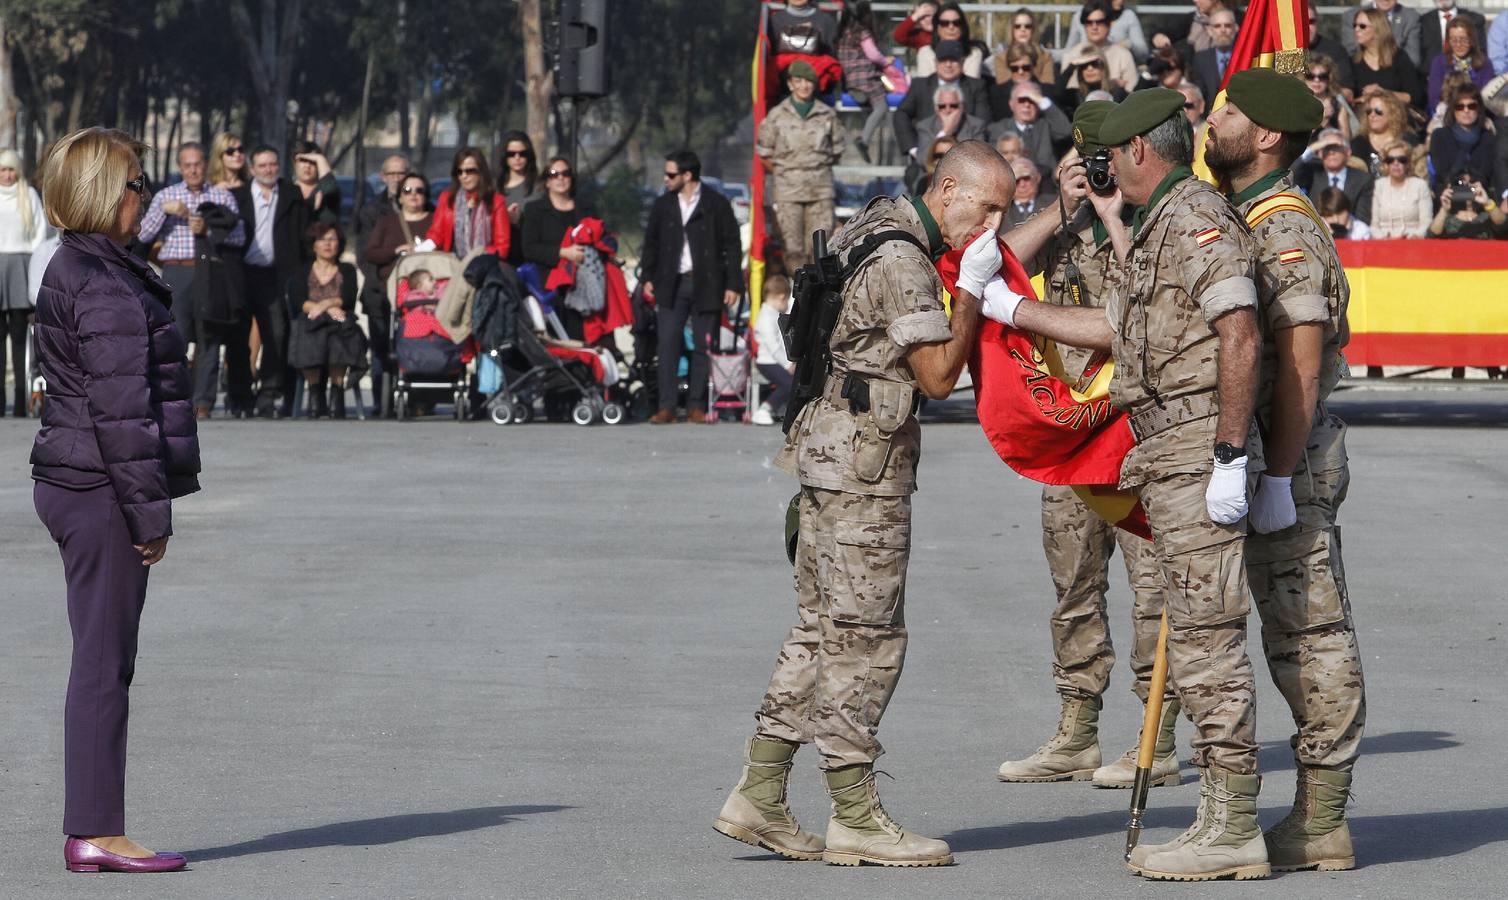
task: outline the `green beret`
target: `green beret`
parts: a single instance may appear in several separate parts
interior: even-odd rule
[[[1258,126],[1286,133],[1307,133],[1318,127],[1323,117],[1323,104],[1297,77],[1280,73],[1270,68],[1249,68],[1234,74],[1227,85],[1227,99]]]
[[[1182,114],[1185,97],[1181,92],[1161,87],[1135,91],[1117,105],[1105,118],[1100,127],[1100,141],[1107,146],[1117,146],[1125,143],[1135,136],[1144,134],[1176,114]]]
[[[1081,155],[1088,156],[1106,146],[1100,139],[1100,133],[1104,120],[1117,105],[1112,101],[1104,100],[1093,100],[1082,103],[1075,112],[1072,120],[1074,144]]]
[[[786,78],[804,78],[814,83],[818,80],[814,69],[811,64],[804,60],[797,60],[790,65],[786,71]]]

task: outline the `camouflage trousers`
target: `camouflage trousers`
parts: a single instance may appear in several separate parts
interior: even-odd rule
[[[790,273],[811,261],[811,234],[817,230],[825,230],[831,238],[835,228],[834,201],[831,197],[807,202],[783,200],[775,202],[775,214],[782,243],[786,269]]]
[[[799,530],[795,577],[799,614],[778,655],[772,679],[756,717],[758,735],[801,743],[816,742],[824,770],[873,761],[884,751],[874,736],[901,674],[907,642],[904,614],[905,581],[910,549],[911,505],[909,496],[873,496],[802,487],[799,508]]]
[[[1177,473],[1142,485],[1138,491],[1154,537],[1154,549],[1163,572],[1165,601],[1169,622],[1167,653],[1169,671],[1184,711],[1195,724],[1194,764],[1203,768],[1213,765],[1240,774],[1256,773],[1254,673],[1246,649],[1247,635],[1246,618],[1251,607],[1244,556],[1245,520],[1231,526],[1216,525],[1208,518],[1205,497],[1209,474]]]
[[[1162,610],[1163,575],[1151,542],[1111,525],[1084,505],[1070,486],[1047,485],[1043,487],[1041,517],[1044,549],[1058,600],[1050,618],[1054,660],[1054,681],[1060,696],[1085,698],[1103,695],[1108,687],[1115,656],[1108,620],[1106,597],[1110,557],[1118,543],[1134,595],[1132,614],[1133,633],[1130,657],[1134,694],[1144,702],[1147,698]],[[1166,696],[1174,696],[1170,680]]]
[[[1347,492],[1349,477],[1347,469],[1313,474],[1301,468],[1291,482],[1299,520],[1294,526],[1269,534],[1249,534],[1246,544],[1246,566],[1261,623],[1264,650],[1274,682],[1289,705],[1297,730],[1291,739],[1298,764],[1347,769],[1356,761],[1365,721],[1365,693],[1361,662],[1345,583],[1339,528],[1335,525],[1336,513]]]

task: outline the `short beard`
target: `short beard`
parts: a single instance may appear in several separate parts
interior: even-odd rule
[[[1243,132],[1232,139],[1218,139],[1216,144],[1206,144],[1205,162],[1212,172],[1224,180],[1238,178],[1247,172],[1256,162],[1257,154],[1254,144],[1255,126],[1250,124]]]

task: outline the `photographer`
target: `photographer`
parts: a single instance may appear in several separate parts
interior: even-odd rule
[[[1350,200],[1342,190],[1332,187],[1326,187],[1318,196],[1317,211],[1330,228],[1331,236],[1337,240],[1366,240],[1371,238],[1370,228],[1366,223],[1353,216]]]
[[[1440,207],[1429,227],[1430,236],[1439,238],[1492,239],[1497,231],[1502,229],[1506,220],[1504,210],[1490,198],[1481,182],[1468,172],[1456,177],[1440,194]]]

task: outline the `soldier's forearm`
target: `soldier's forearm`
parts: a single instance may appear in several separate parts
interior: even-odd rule
[[[1268,431],[1264,453],[1268,475],[1286,477],[1293,473],[1304,450],[1318,404],[1320,367],[1323,350],[1323,333],[1319,324],[1305,324],[1277,331],[1273,336],[1277,361],[1272,395],[1268,409]]]
[[[1026,301],[1019,304],[1015,311],[1015,327],[1038,334],[1063,344],[1095,350],[1110,350],[1114,333],[1103,309],[1060,306],[1051,304]]]
[[[946,399],[953,390],[972,351],[980,317],[980,299],[965,291],[960,291],[953,296],[950,324],[951,337],[945,342],[916,345],[908,352],[908,361],[923,393],[931,399]]]
[[[1253,415],[1258,381],[1261,340],[1254,312],[1249,306],[1227,313],[1215,321],[1214,327],[1219,337],[1217,387],[1220,409],[1215,440],[1240,446],[1245,444]]]

